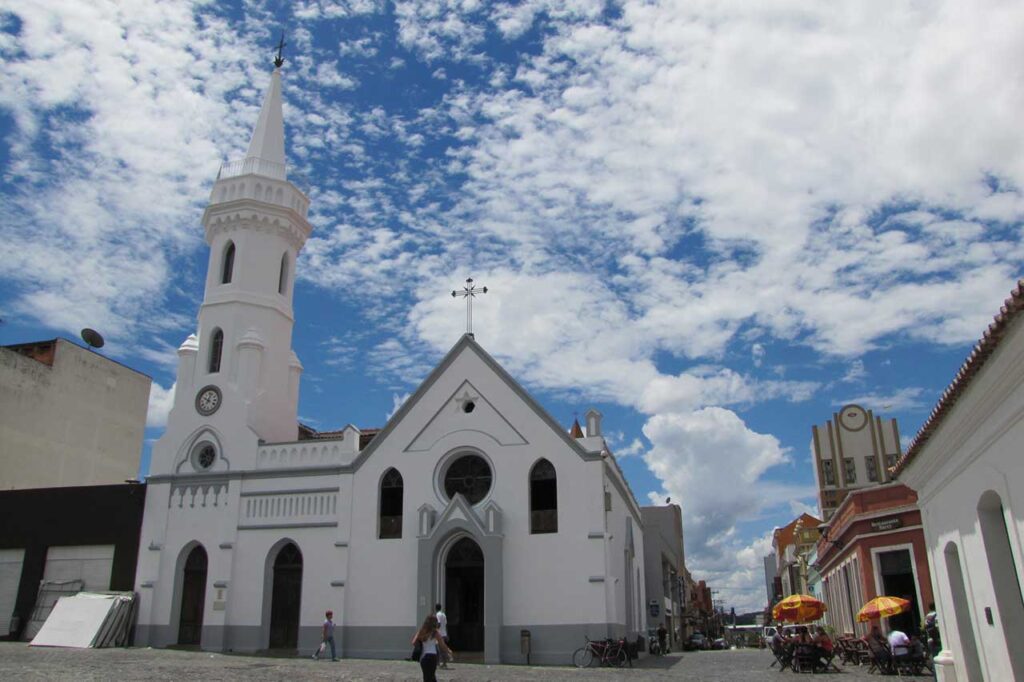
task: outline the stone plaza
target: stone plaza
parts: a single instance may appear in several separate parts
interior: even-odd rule
[[[20,643],[0,643],[0,679],[11,680],[197,680],[348,680],[414,681],[421,679],[420,667],[412,662],[357,659],[344,659],[336,663],[311,661],[307,658],[278,658],[167,649],[134,648],[98,649],[64,649],[33,647]],[[780,675],[767,650],[738,649],[734,650],[673,653],[663,657],[646,656],[635,662],[633,668],[593,668],[581,670],[566,666],[487,665],[455,662],[449,670],[438,670],[438,679],[443,681],[590,680],[629,680],[635,682],[674,680],[682,682],[756,682],[788,679],[796,674],[787,670]],[[855,682],[876,679],[865,667],[840,667],[842,672],[830,675],[834,679]]]

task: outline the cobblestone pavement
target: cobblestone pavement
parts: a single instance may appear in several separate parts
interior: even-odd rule
[[[280,658],[216,654],[204,652],[148,649],[65,649],[30,647],[22,643],[0,643],[0,680],[115,680],[119,682],[138,680],[343,680],[415,681],[421,679],[418,665],[411,662],[346,659],[336,663],[325,661],[315,662],[307,658]],[[492,666],[463,663],[437,672],[440,682],[472,681],[557,680],[627,680],[635,682],[654,680],[675,680],[685,682],[754,682],[804,679],[788,671],[781,673],[769,667],[773,659],[768,652],[753,648],[728,651],[711,651],[642,658],[633,669],[598,668],[579,670],[569,667]],[[862,668],[851,667],[829,677],[837,682],[865,682],[880,679]]]

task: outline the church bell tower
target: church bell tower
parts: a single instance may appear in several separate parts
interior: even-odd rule
[[[297,404],[302,366],[291,347],[294,318],[292,305],[296,258],[312,230],[307,218],[309,199],[287,176],[282,105],[281,66],[283,62],[279,55],[245,158],[224,164],[218,173],[202,222],[210,251],[203,299],[198,318],[198,330],[180,346],[175,401],[164,437],[154,451],[152,473],[169,473],[191,459],[194,470],[223,468],[204,465],[206,461],[224,459],[226,442],[248,451],[247,444],[297,440]],[[207,442],[206,454],[187,453]]]

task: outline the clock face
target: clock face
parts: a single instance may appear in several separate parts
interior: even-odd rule
[[[842,424],[847,430],[854,431],[859,430],[865,426],[867,422],[867,415],[863,409],[855,405],[850,405],[843,408],[840,417]]]
[[[213,414],[220,407],[222,400],[222,395],[219,389],[215,386],[211,385],[201,389],[196,398],[196,408],[199,413],[205,416]]]

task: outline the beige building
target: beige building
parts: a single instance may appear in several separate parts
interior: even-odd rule
[[[889,471],[902,456],[896,419],[883,419],[861,406],[851,404],[845,406],[823,425],[812,426],[816,478],[819,490],[819,504],[824,521],[828,521],[850,491],[889,482],[891,478]]]
[[[648,629],[655,630],[663,623],[668,631],[668,644],[671,650],[680,650],[681,639],[685,637],[684,624],[686,597],[683,575],[685,570],[684,542],[681,509],[678,504],[667,504],[663,506],[649,506],[640,508],[644,529],[645,565],[645,582],[648,601],[646,618]]]
[[[137,477],[151,382],[149,377],[65,339],[54,340],[0,347],[0,490],[115,484]]]

